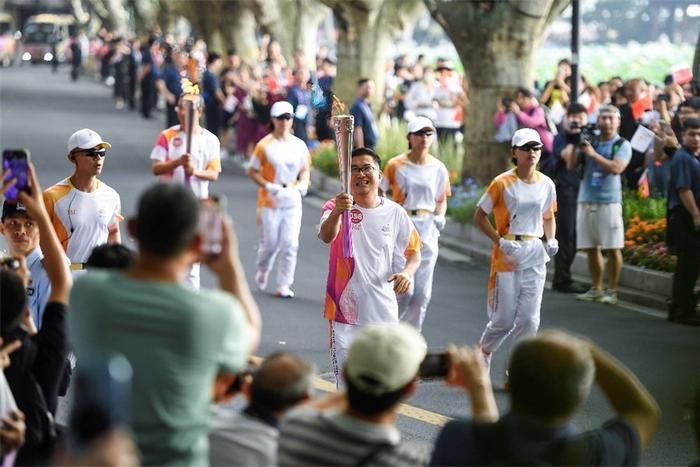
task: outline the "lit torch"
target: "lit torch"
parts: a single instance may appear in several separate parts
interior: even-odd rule
[[[333,117],[332,117],[336,140],[340,179],[342,190],[346,193],[351,193],[350,181],[351,175],[351,162],[352,142],[354,126],[354,116],[345,114],[345,106],[335,95],[333,98]],[[341,232],[343,243],[343,257],[352,259],[353,255],[351,233],[350,212],[346,210],[343,214],[341,226]]]

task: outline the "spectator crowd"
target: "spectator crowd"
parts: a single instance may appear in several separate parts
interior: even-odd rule
[[[326,311],[332,322],[332,351],[339,392],[317,396],[314,365],[290,351],[255,358],[264,326],[241,263],[237,236],[227,215],[202,229],[208,211],[208,183],[216,181],[228,151],[249,163],[249,176],[260,186],[259,209],[277,217],[298,208],[308,186],[308,149],[298,144],[334,138],[328,122],[336,62],[321,52],[313,64],[298,51],[288,64],[275,40],[266,38],[257,64],[244,64],[233,50],[223,56],[207,50],[203,40],[181,45],[155,34],[143,40],[118,38],[103,30],[90,46],[101,77],[114,88],[115,107],[137,109],[149,119],[161,101],[167,124],[151,155],[153,173],[163,179],[142,190],[134,217],[124,220],[118,193],[97,179],[111,145],[90,129],[79,130],[69,138],[67,156],[75,172],[44,192],[30,163],[26,188],[3,203],[1,231],[12,251],[1,263],[0,394],[0,462],[4,465],[338,465],[638,465],[657,428],[661,414],[654,399],[629,369],[587,338],[556,330],[521,337],[509,358],[507,388],[511,409],[499,415],[483,348],[452,345],[436,356],[419,331],[426,309],[417,312],[416,324],[399,323],[397,295],[408,293],[422,256],[415,218],[430,215],[432,233],[443,227],[449,183],[441,179],[430,209],[400,205],[402,168],[414,160],[395,160],[390,181],[395,203],[379,196],[380,172],[374,116],[408,119],[409,156],[424,164],[433,138],[459,140],[469,90],[448,59],[430,69],[421,56],[412,64],[404,55],[388,64],[383,109],[370,109],[375,83],[362,78],[351,112],[356,116],[351,171],[354,188],[325,204],[318,238],[332,246]],[[571,101],[567,62],[561,62],[557,76],[539,92],[520,88],[512,100],[504,99],[496,117],[498,138],[509,141],[520,162],[542,150],[541,171],[554,179],[559,200],[557,237],[562,250],[586,249],[594,286],[578,298],[615,303],[620,230],[603,228],[618,221],[623,181],[636,189],[645,169],[652,191],[678,193],[669,204],[678,251],[697,247],[700,199],[700,97],[670,81],[660,90],[640,80],[606,82],[592,87],[582,79],[582,97]],[[392,310],[396,323],[352,321],[347,303],[331,293],[350,257],[342,256],[344,233],[340,219],[348,211],[370,221],[375,210],[393,222],[373,221],[393,256],[386,265],[371,261],[375,236],[354,242],[356,270],[371,275],[373,267],[386,267],[392,283],[360,297],[368,315]],[[426,450],[403,440],[396,421],[401,403],[411,400],[422,379],[436,378],[468,396],[471,418],[449,422]],[[278,296],[292,298],[287,276],[293,277],[296,251],[293,238],[281,238],[259,254],[256,286],[266,287],[269,257],[281,250],[288,268],[280,274]],[[571,421],[596,385],[612,407],[603,425],[580,432]],[[698,277],[698,253],[680,267],[673,302],[674,321],[693,322],[687,285]],[[294,148],[296,159],[289,180],[283,179],[273,147]],[[180,147],[189,108],[195,117],[192,155]],[[571,290],[570,259],[564,258],[555,287]],[[199,265],[213,272],[218,288],[199,290]],[[655,138],[643,149],[632,138],[640,126],[649,127]],[[120,245],[124,228],[138,242],[136,252]],[[601,250],[608,252],[608,288],[603,291]],[[2,194],[11,193],[18,180],[4,172]],[[245,398],[242,411],[225,404],[234,397]],[[597,122],[593,141],[583,132],[589,122]],[[271,219],[264,233],[280,230],[280,220]],[[552,192],[546,210],[551,223],[555,203]],[[219,249],[207,250],[213,228]],[[523,127],[531,128],[525,141],[514,135]],[[188,90],[184,76],[200,90]]]

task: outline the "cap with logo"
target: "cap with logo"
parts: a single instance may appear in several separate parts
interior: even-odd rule
[[[276,118],[281,116],[285,114],[294,115],[294,111],[292,106],[289,102],[285,101],[278,101],[273,104],[270,111],[271,118]]]
[[[427,344],[422,335],[413,327],[404,323],[395,324],[383,323],[365,327],[358,333],[349,350],[345,366],[346,377],[352,384],[363,392],[377,396],[395,391],[405,386],[416,377],[421,363],[424,359],[427,351]]]
[[[86,128],[77,131],[70,136],[67,146],[69,154],[70,153],[77,149],[91,149],[97,147],[108,149],[111,148],[111,144],[103,140],[99,134],[92,130]]]
[[[436,131],[433,122],[428,118],[423,116],[419,116],[414,118],[409,121],[407,127],[408,133],[415,133],[421,130],[426,129],[430,129]]]
[[[512,141],[512,147],[519,147],[531,142],[535,142],[541,144],[542,142],[538,133],[538,132],[533,129],[527,128],[523,128],[518,130],[513,134]]]
[[[17,214],[22,214],[20,215],[28,216],[26,208],[22,203],[5,201],[2,208],[2,214],[0,220],[3,221],[8,217]]]

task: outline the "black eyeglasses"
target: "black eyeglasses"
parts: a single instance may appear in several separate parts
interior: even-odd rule
[[[429,137],[434,135],[434,131],[432,130],[420,130],[418,131],[413,133],[414,135],[419,136],[425,136]]]
[[[290,120],[293,118],[291,114],[285,114],[281,115],[273,118],[280,120]]]
[[[533,143],[535,144],[528,144],[516,147],[519,149],[523,151],[538,151],[542,149],[544,145],[537,143]]]
[[[76,151],[75,154],[81,154],[92,158],[101,157],[105,157],[106,155],[106,150],[104,149],[90,149],[88,150],[84,150]]]
[[[351,166],[351,174],[356,175],[360,173],[367,175],[371,173],[375,170],[376,170],[376,167],[371,165],[365,165],[360,167],[358,166]]]

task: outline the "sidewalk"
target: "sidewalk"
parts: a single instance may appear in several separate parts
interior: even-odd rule
[[[654,309],[665,313],[667,309],[666,299],[671,296],[672,274],[650,270],[624,264],[617,295],[621,301]],[[471,225],[459,224],[448,218],[446,226],[440,237],[440,245],[442,249],[448,249],[467,256],[476,263],[486,265],[490,264],[491,252],[491,243],[487,237]],[[339,179],[329,177],[317,170],[312,168],[311,175],[311,193],[325,199],[331,198],[341,191]],[[578,253],[571,270],[575,280],[584,283],[590,283],[586,257],[584,253]],[[548,279],[550,288],[553,275],[553,265],[551,261],[548,265]]]

